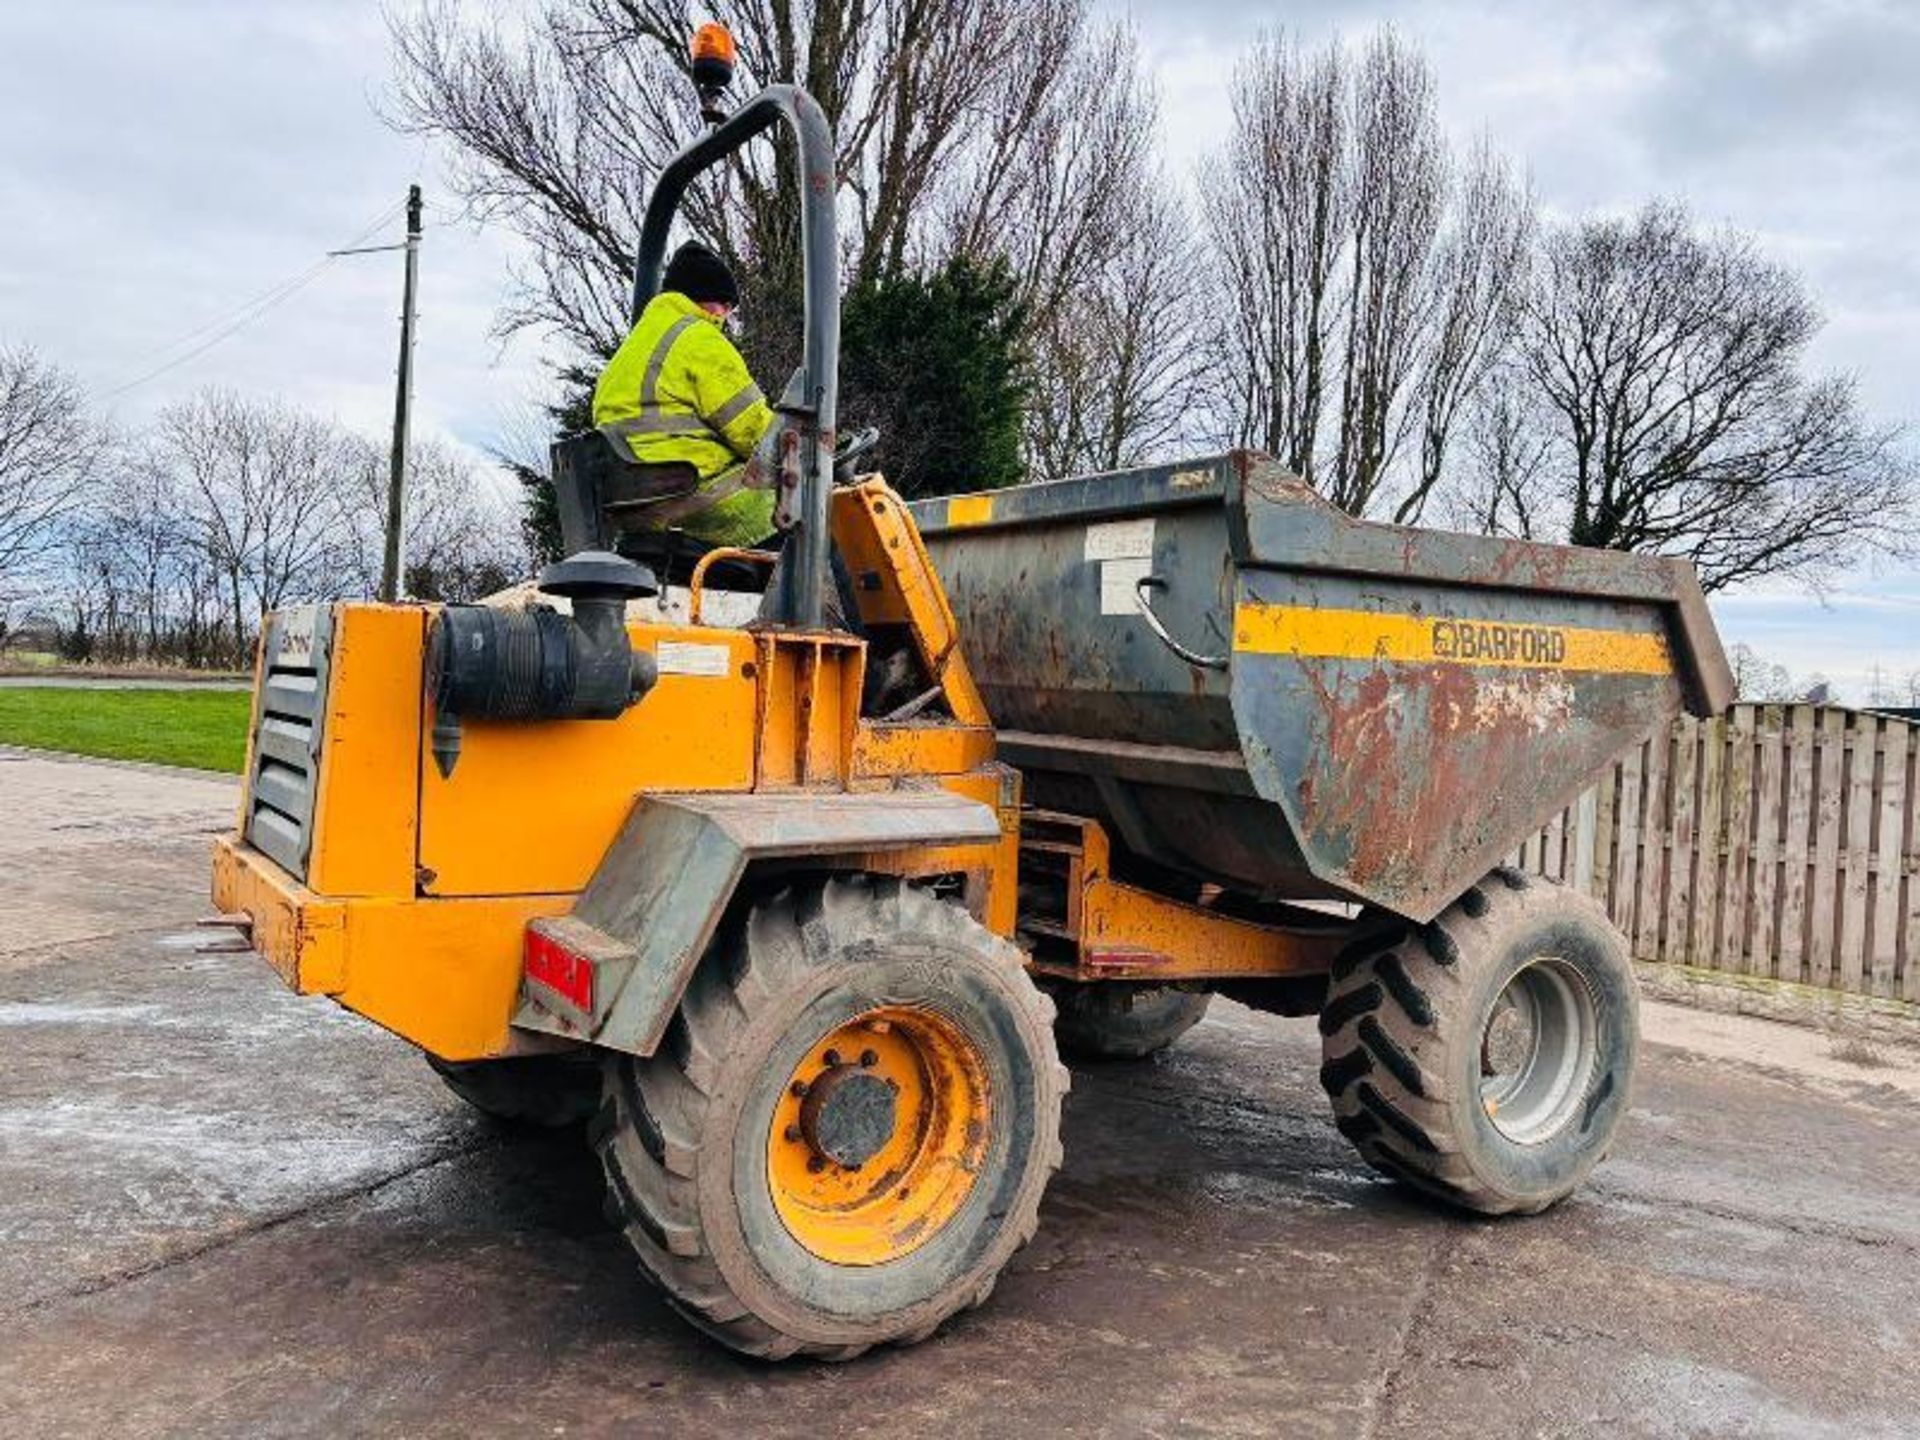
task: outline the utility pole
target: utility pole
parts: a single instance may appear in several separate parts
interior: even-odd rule
[[[418,261],[422,227],[422,198],[419,184],[409,186],[405,249],[403,298],[392,446],[380,599],[390,603],[399,598],[403,579],[404,500],[409,439]]]

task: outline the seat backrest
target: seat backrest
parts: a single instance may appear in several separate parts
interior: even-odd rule
[[[570,555],[585,549],[618,549],[622,534],[657,528],[658,522],[647,515],[648,502],[686,495],[699,488],[700,473],[691,463],[637,464],[625,458],[608,438],[596,430],[562,438],[551,447],[551,469],[565,552]]]
[[[552,484],[555,492],[564,553],[571,555],[586,550],[609,549],[612,539],[605,522],[603,499],[612,470],[623,463],[606,436],[591,430],[562,438],[553,444],[550,451]]]

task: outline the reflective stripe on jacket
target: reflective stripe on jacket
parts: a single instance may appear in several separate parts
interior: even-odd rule
[[[681,293],[664,291],[649,302],[633,330],[604,370],[593,396],[593,423],[640,463],[690,462],[706,488],[749,457],[775,417],[718,320]],[[743,490],[718,499],[710,511],[680,520],[679,528],[717,543],[750,544],[771,534],[774,498],[771,492]]]

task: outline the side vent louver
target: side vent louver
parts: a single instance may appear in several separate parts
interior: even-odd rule
[[[305,606],[278,612],[269,618],[263,649],[263,665],[254,718],[253,757],[248,796],[246,835],[248,841],[298,878],[305,880],[310,852],[325,702],[331,619],[331,607]]]

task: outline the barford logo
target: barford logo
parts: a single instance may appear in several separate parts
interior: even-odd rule
[[[1453,660],[1540,665],[1560,665],[1566,660],[1567,642],[1564,631],[1551,627],[1493,622],[1438,620],[1432,623],[1431,638],[1434,656]]]

